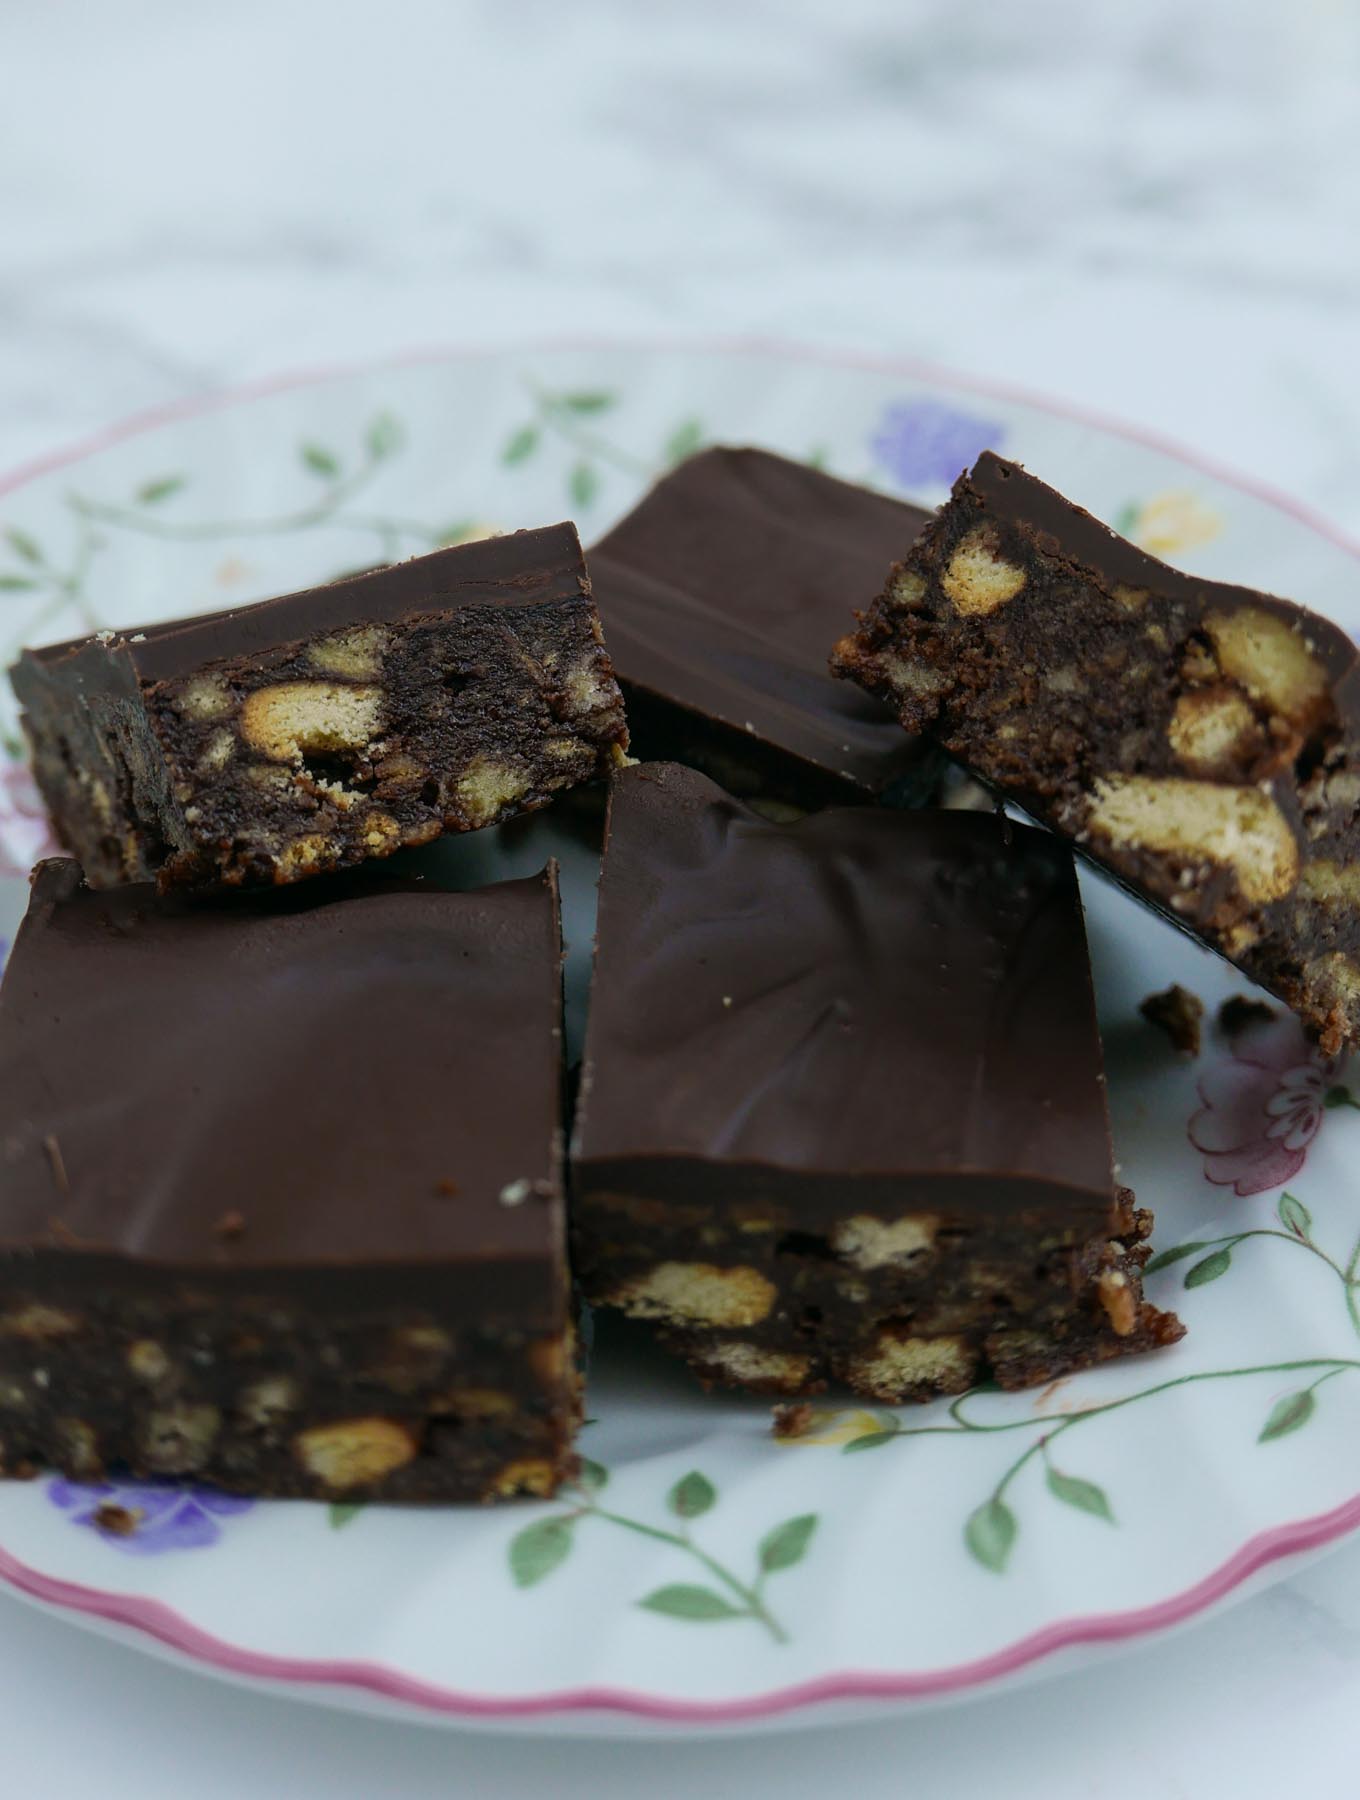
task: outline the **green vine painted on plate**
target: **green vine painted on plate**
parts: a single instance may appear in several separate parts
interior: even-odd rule
[[[617,407],[620,396],[612,390],[552,390],[529,378],[525,382],[532,409],[531,416],[512,430],[501,449],[501,462],[507,466],[517,466],[536,456],[543,446],[555,439],[566,447],[572,457],[566,474],[567,497],[574,510],[588,510],[601,489],[603,469],[611,468],[641,482],[649,482],[702,447],[706,438],[701,420],[686,416],[666,434],[655,459],[639,456],[601,428],[599,421]]]
[[[75,614],[79,628],[95,632],[108,622],[91,598],[89,578],[100,554],[120,533],[168,542],[229,544],[329,529],[351,531],[369,542],[339,574],[456,544],[495,529],[491,522],[472,516],[434,522],[374,505],[369,493],[382,471],[409,448],[406,426],[386,409],[372,416],[347,446],[306,437],[295,446],[296,466],[314,487],[295,506],[251,516],[193,515],[194,479],[184,470],[168,470],[142,481],[126,500],[111,500],[73,489],[62,498],[72,526],[69,553],[63,558],[51,554],[30,531],[15,525],[1,528],[0,595],[31,596],[37,603],[2,650],[7,662],[24,642],[42,641],[66,612]],[[620,395],[608,390],[553,390],[526,376],[533,416],[513,431],[500,450],[500,463],[511,467],[527,462],[553,440],[567,453],[566,492],[573,514],[587,513],[598,498],[606,468],[647,483],[704,445],[705,431],[697,417],[684,416],[667,433],[653,458],[637,455],[608,433],[600,421],[620,404]]]
[[[1360,1356],[1309,1358],[1190,1373],[1158,1382],[1131,1394],[1068,1413],[1055,1413],[987,1423],[970,1415],[975,1397],[998,1391],[993,1385],[978,1386],[948,1404],[949,1424],[906,1425],[892,1412],[860,1415],[867,1428],[843,1443],[843,1453],[863,1453],[899,1439],[1037,1431],[1033,1439],[1003,1471],[997,1483],[963,1523],[963,1541],[970,1554],[984,1569],[1004,1573],[1019,1537],[1020,1522],[1010,1498],[1018,1480],[1029,1467],[1042,1468],[1046,1492],[1056,1501],[1110,1525],[1117,1523],[1114,1508],[1102,1487],[1054,1461],[1054,1447],[1062,1437],[1102,1417],[1181,1387],[1282,1373],[1311,1377],[1274,1402],[1256,1435],[1258,1444],[1270,1444],[1305,1427],[1317,1412],[1317,1393],[1329,1380],[1360,1367]],[[1277,1204],[1278,1226],[1251,1228],[1213,1239],[1195,1240],[1162,1251],[1146,1265],[1149,1274],[1195,1258],[1181,1280],[1188,1290],[1219,1280],[1232,1266],[1233,1250],[1250,1238],[1279,1240],[1316,1256],[1340,1281],[1351,1326],[1360,1340],[1360,1237],[1343,1263],[1315,1241],[1312,1214],[1298,1197],[1286,1190]]]
[[[621,1528],[675,1548],[711,1578],[711,1583],[675,1582],[658,1587],[635,1602],[639,1607],[666,1617],[696,1623],[728,1622],[745,1619],[759,1624],[777,1644],[788,1642],[788,1632],[769,1607],[765,1591],[769,1578],[796,1566],[807,1552],[819,1521],[815,1513],[789,1517],[766,1532],[755,1548],[755,1574],[745,1580],[709,1552],[694,1538],[692,1525],[718,1505],[718,1493],[713,1483],[700,1471],[691,1471],[671,1486],[665,1502],[675,1526],[661,1526],[611,1511],[598,1498],[608,1483],[608,1472],[601,1464],[583,1458],[574,1501],[567,1510],[522,1527],[507,1548],[511,1576],[518,1588],[531,1588],[550,1575],[572,1554],[582,1522],[592,1520]]]
[[[145,483],[137,491],[131,504],[115,504],[72,491],[65,498],[73,512],[93,525],[176,542],[219,542],[293,534],[330,526],[373,535],[378,556],[386,561],[416,549],[431,549],[460,539],[473,523],[469,519],[440,524],[372,508],[366,503],[368,492],[385,465],[404,451],[407,441],[406,429],[394,414],[384,411],[371,418],[348,449],[306,438],[295,447],[298,465],[316,485],[312,495],[294,507],[250,517],[188,517],[163,510],[166,503],[193,487],[185,474],[170,474]]]
[[[240,543],[325,529],[351,531],[367,542],[344,568],[332,571],[330,578],[468,540],[496,529],[489,520],[472,515],[444,521],[419,518],[373,504],[370,491],[382,471],[410,449],[407,428],[391,410],[375,413],[346,446],[309,437],[293,446],[297,467],[314,487],[297,504],[255,515],[192,514],[194,480],[185,470],[167,470],[144,479],[126,499],[114,500],[71,489],[62,498],[72,526],[69,552],[64,559],[50,554],[26,528],[0,525],[0,595],[30,595],[38,602],[0,651],[8,662],[24,642],[40,642],[66,613],[74,614],[79,629],[97,631],[110,621],[90,596],[90,576],[100,554],[120,533],[174,543]],[[552,388],[526,373],[522,378],[530,412],[500,444],[499,464],[509,469],[540,461],[550,446],[564,455],[564,492],[573,516],[588,514],[598,501],[607,471],[622,475],[637,485],[649,484],[709,442],[703,422],[693,414],[679,417],[649,454],[638,453],[608,427],[623,398],[613,389]],[[819,446],[809,457],[816,467],[826,467],[826,450]]]

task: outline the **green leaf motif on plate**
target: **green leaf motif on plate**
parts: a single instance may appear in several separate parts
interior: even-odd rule
[[[1112,1524],[1116,1522],[1104,1489],[1091,1481],[1064,1473],[1050,1466],[1046,1474],[1047,1488],[1056,1498],[1068,1505],[1102,1519]]]
[[[761,1569],[767,1573],[777,1572],[794,1566],[802,1560],[818,1522],[818,1514],[805,1514],[790,1518],[767,1533],[759,1545],[758,1556]]]
[[[135,498],[138,503],[144,506],[156,505],[166,500],[185,487],[186,477],[179,475],[173,475],[147,481],[137,488]]]
[[[657,1589],[639,1601],[638,1605],[648,1610],[671,1617],[696,1622],[708,1622],[743,1618],[745,1614],[711,1589],[692,1584],[673,1584]]]
[[[1231,1265],[1231,1251],[1224,1247],[1216,1250],[1196,1264],[1188,1271],[1184,1279],[1185,1288],[1190,1289],[1215,1281],[1227,1272]]]
[[[299,455],[304,466],[317,475],[327,479],[333,479],[339,475],[340,465],[334,454],[324,447],[313,442],[304,442],[299,449]]]
[[[1305,1241],[1309,1240],[1312,1224],[1312,1217],[1307,1207],[1292,1193],[1285,1191],[1282,1195],[1278,1205],[1278,1215],[1282,1224],[1296,1236]]]
[[[511,1540],[508,1553],[512,1577],[517,1587],[529,1589],[551,1573],[566,1559],[572,1548],[574,1539],[571,1524],[561,1517],[539,1521],[524,1528]]]
[[[1154,1255],[1145,1266],[1144,1275],[1154,1273],[1204,1249],[1206,1245],[1201,1241],[1196,1241],[1169,1248]]]
[[[590,1458],[581,1457],[578,1484],[589,1492],[597,1492],[603,1489],[608,1481],[608,1471],[604,1466]]]
[[[996,1573],[1004,1573],[1018,1533],[1018,1525],[1014,1514],[999,1496],[993,1495],[969,1516],[964,1529],[965,1544],[972,1556],[985,1567]]]
[[[39,564],[43,561],[41,549],[37,542],[31,535],[20,528],[11,526],[4,531],[5,540],[12,550],[25,561],[31,564]]]
[[[717,1500],[717,1493],[712,1483],[700,1471],[692,1471],[680,1479],[672,1488],[667,1497],[667,1505],[674,1515],[683,1519],[692,1519],[700,1517],[711,1509]]]
[[[1258,1443],[1265,1443],[1290,1434],[1304,1426],[1312,1418],[1316,1404],[1312,1390],[1304,1389],[1283,1397],[1273,1407],[1258,1437]]]
[[[703,425],[697,418],[687,418],[679,423],[669,435],[664,445],[663,454],[667,463],[671,465],[678,464],[697,452],[703,444],[705,436]]]
[[[39,583],[32,578],[20,575],[0,573],[0,592],[20,592],[31,591],[38,587]]]
[[[867,1432],[849,1441],[843,1447],[843,1454],[876,1448],[895,1440],[899,1434],[896,1429]]]
[[[329,1526],[333,1529],[341,1529],[348,1525],[363,1509],[364,1503],[359,1501],[351,1502],[332,1502],[327,1509]]]
[[[585,509],[593,503],[599,488],[599,476],[594,466],[586,460],[580,460],[572,468],[568,477],[568,491],[573,505]]]
[[[507,466],[513,466],[523,462],[534,452],[540,440],[540,432],[536,425],[526,424],[515,431],[506,442],[501,452],[501,462]]]
[[[597,414],[611,408],[616,402],[617,397],[613,392],[599,390],[566,392],[558,397],[560,404],[575,413],[584,415]]]
[[[477,523],[470,519],[461,519],[439,530],[436,535],[436,541],[439,546],[445,547],[461,543],[468,540]]]
[[[365,446],[370,458],[376,461],[391,455],[401,447],[403,442],[403,432],[400,423],[394,415],[385,412],[378,414],[371,422],[365,435]]]

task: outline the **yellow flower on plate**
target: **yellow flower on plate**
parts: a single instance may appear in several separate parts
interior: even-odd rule
[[[799,1445],[842,1446],[871,1433],[878,1433],[896,1423],[890,1414],[877,1414],[866,1409],[840,1410],[812,1409],[803,1427],[794,1434],[776,1438],[779,1443]]]
[[[1129,509],[1127,523],[1121,521],[1127,536],[1151,555],[1166,558],[1217,538],[1224,525],[1218,514],[1191,491],[1175,490],[1159,494]]]
[[[498,536],[504,533],[505,527],[476,519],[460,521],[446,530],[439,538],[439,547],[449,547]]]

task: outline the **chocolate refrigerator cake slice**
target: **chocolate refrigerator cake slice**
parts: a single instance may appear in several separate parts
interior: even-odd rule
[[[783,826],[767,822],[693,770],[644,763],[614,779],[600,901],[597,958],[573,1150],[574,1242],[577,1272],[588,1300],[657,1322],[662,1336],[703,1378],[787,1395],[812,1392],[831,1380],[893,1402],[962,1390],[987,1373],[1013,1387],[1177,1338],[1180,1325],[1142,1300],[1140,1273],[1150,1221],[1114,1183],[1100,1052],[1079,899],[1070,854],[1052,836],[972,813],[832,809]]]
[[[1182,574],[1148,556],[1018,467],[987,453],[956,485],[951,499],[901,562],[856,630],[835,648],[832,667],[869,691],[892,699],[908,732],[925,732],[978,776],[1077,844],[1086,854],[1294,1008],[1332,1053],[1360,1040],[1360,683],[1354,642],[1330,621],[1274,596]]]
[[[88,1481],[119,1465],[146,1476],[188,1476],[251,1495],[486,1501],[522,1492],[549,1494],[570,1471],[578,1404],[561,1185],[560,937],[554,873],[463,894],[358,875],[275,894],[209,901],[160,900],[148,885],[90,891],[72,861],[43,862],[0,991],[0,1465],[11,1476],[48,1464]]]
[[[621,759],[627,740],[622,701],[605,651],[575,528],[565,524],[480,541],[240,610],[28,651],[11,673],[33,749],[36,775],[62,838],[98,887],[158,877],[163,885],[284,884],[542,806],[556,792],[598,775]]]
[[[937,758],[894,733],[891,709],[832,682],[825,667],[826,647],[850,609],[870,602],[888,565],[929,516],[916,508],[759,449],[714,448],[697,454],[666,475],[592,550],[589,564],[610,650],[625,693],[636,755],[684,760],[741,793],[799,806],[924,798],[938,777]]]

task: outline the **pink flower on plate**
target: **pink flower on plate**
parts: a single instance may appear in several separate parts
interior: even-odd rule
[[[35,863],[44,857],[62,853],[51,828],[46,808],[26,762],[15,760],[0,764],[0,876],[27,876]]]
[[[1308,1043],[1297,1021],[1289,1017],[1249,1031],[1240,1036],[1228,1060],[1207,1072],[1197,1085],[1202,1105],[1188,1123],[1190,1143],[1204,1154],[1205,1177],[1214,1185],[1231,1186],[1240,1198],[1273,1189],[1292,1179],[1304,1165],[1308,1147],[1322,1125],[1336,1065]]]

